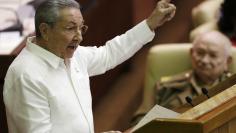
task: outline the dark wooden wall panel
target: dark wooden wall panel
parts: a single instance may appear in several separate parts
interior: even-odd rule
[[[96,1],[93,6],[83,13],[85,21],[85,22],[89,27],[87,34],[84,37],[84,39],[81,45],[86,46],[100,46],[106,44],[104,43],[110,39],[111,39],[117,35],[124,33],[127,30],[132,27],[132,1],[130,0],[96,0]],[[93,77],[91,79],[91,88],[93,99],[93,105],[97,105],[96,104],[100,99],[102,97],[109,91],[109,88],[119,76],[120,74],[128,69],[129,69],[129,62],[127,61],[128,62],[124,63],[116,68],[102,75]]]
[[[8,133],[7,121],[6,118],[5,107],[3,101],[3,88],[4,78],[6,74],[8,68],[10,64],[13,60],[16,57],[12,56],[2,56],[4,55],[0,56],[0,93],[1,91],[0,100],[0,133]]]

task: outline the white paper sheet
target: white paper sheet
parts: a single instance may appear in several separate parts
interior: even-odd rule
[[[139,123],[133,128],[131,132],[134,132],[135,131],[146,124],[153,120],[157,118],[178,118],[176,117],[180,114],[178,113],[173,111],[158,105],[156,105],[142,118],[144,119],[141,119]]]

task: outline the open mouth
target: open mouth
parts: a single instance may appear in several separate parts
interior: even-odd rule
[[[69,49],[73,49],[73,50],[77,48],[78,47],[78,43],[72,43],[68,45],[67,48]]]
[[[72,46],[68,46],[67,48],[72,49],[76,49],[77,46],[75,45],[70,45]]]

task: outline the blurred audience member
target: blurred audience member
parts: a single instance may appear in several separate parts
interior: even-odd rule
[[[210,21],[217,20],[215,19],[219,18],[220,6],[223,2],[225,0],[206,0],[202,2],[198,5],[199,6],[194,7],[192,11],[192,18],[194,27],[200,26],[201,25]]]
[[[218,23],[219,30],[230,38],[234,46],[236,46],[236,1],[234,0],[224,0],[226,1],[222,4],[221,9],[221,15],[219,20]]]

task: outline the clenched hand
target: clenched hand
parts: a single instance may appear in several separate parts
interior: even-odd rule
[[[174,17],[176,9],[175,5],[171,4],[170,1],[171,0],[162,0],[158,2],[156,7],[151,14],[147,19],[147,23],[149,27],[151,30],[155,30],[155,29],[163,24],[167,21],[171,20]]]

